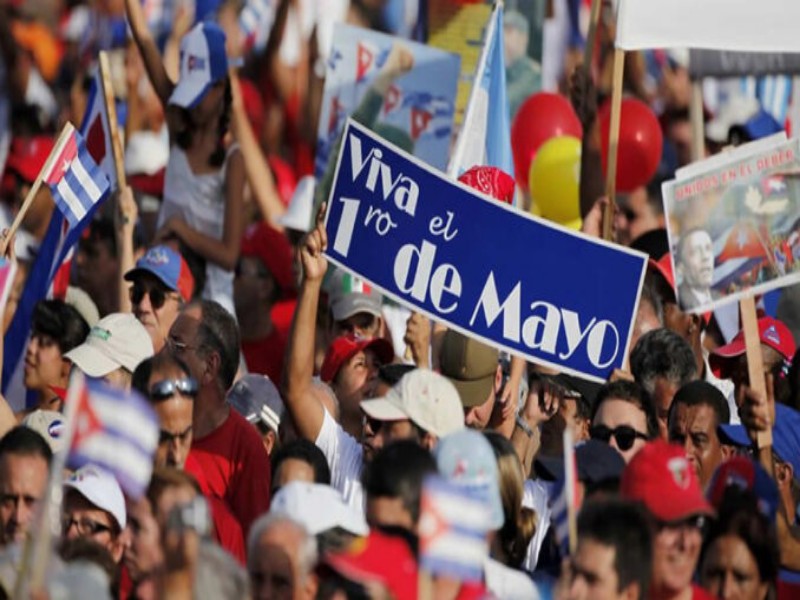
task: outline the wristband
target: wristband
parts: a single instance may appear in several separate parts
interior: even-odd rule
[[[517,414],[515,420],[515,424],[528,436],[526,437],[532,438],[534,434],[534,431],[521,415]]]

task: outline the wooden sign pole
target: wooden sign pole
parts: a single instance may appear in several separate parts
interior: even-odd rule
[[[586,40],[586,44],[584,49],[583,64],[591,75],[594,50],[596,43],[596,31],[599,19],[602,0],[592,0],[589,25]]]
[[[612,240],[612,228],[615,210],[616,180],[620,122],[625,53],[623,49],[615,48],[614,52],[612,97],[607,166],[606,181],[606,192],[609,202],[604,208],[602,222],[602,234],[604,240]]]
[[[5,256],[8,244],[19,228],[26,214],[32,205],[39,190],[43,182],[43,175],[51,170],[53,161],[60,155],[67,140],[74,130],[73,124],[67,122],[64,127],[48,157],[30,189],[20,209],[16,215],[10,227],[6,236],[0,242],[0,256]]]
[[[760,338],[754,297],[749,295],[740,300],[740,310],[745,343],[748,371],[749,384],[752,389],[763,397],[767,397]],[[772,446],[772,432],[770,423],[770,429],[758,432],[756,444],[759,450],[768,449]]]
[[[692,153],[691,155],[693,163],[703,159],[705,154],[705,142],[703,104],[702,81],[697,80],[692,82],[692,91],[690,109],[690,115],[692,130]]]

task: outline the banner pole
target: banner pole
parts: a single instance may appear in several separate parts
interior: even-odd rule
[[[600,11],[602,0],[592,0],[590,14],[589,25],[584,49],[583,64],[591,75],[594,50],[596,43],[596,32],[599,19]]]
[[[749,385],[754,391],[763,397],[767,397],[760,338],[754,297],[747,294],[739,303],[746,351]],[[756,442],[757,446],[760,452],[765,449],[769,451],[772,444],[772,432],[770,423],[770,429],[758,432]]]
[[[692,92],[690,108],[690,115],[692,130],[692,162],[698,161],[704,158],[705,145],[703,103],[702,80],[694,80],[692,83]]]
[[[616,204],[615,200],[616,192],[616,179],[620,123],[625,51],[616,47],[614,51],[612,97],[607,166],[606,181],[606,195],[609,200],[603,211],[602,226],[602,237],[606,240],[612,240],[612,228]]]
[[[568,543],[570,555],[574,555],[577,548],[577,508],[574,503],[576,495],[575,483],[576,479],[574,439],[572,430],[568,425],[563,432],[563,448],[564,462],[565,492],[567,499],[568,533]]]
[[[0,242],[0,256],[4,256],[9,242],[13,237],[19,228],[40,189],[43,182],[43,174],[51,169],[53,161],[60,155],[67,140],[74,130],[73,124],[67,122],[61,132],[57,141],[31,187],[22,205],[10,227],[7,234]]]

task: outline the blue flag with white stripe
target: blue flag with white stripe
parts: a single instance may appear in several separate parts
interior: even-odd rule
[[[153,459],[159,439],[159,428],[157,416],[147,400],[134,391],[129,392],[111,386],[100,380],[87,379],[81,375],[76,375],[71,382],[66,403],[69,450],[66,462],[68,468],[77,469],[87,464],[94,464],[113,474],[126,494],[135,499],[143,496],[149,484],[153,466]]]
[[[457,177],[463,172],[476,165],[497,167],[514,177],[514,165],[511,145],[509,107],[506,94],[503,30],[503,11],[502,4],[498,4],[495,8],[488,24],[487,33],[462,127],[450,161],[448,172],[450,176]]]
[[[61,136],[42,174],[42,179],[50,188],[56,205],[68,221],[71,227],[75,227],[91,210],[95,205],[105,198],[110,188],[108,177],[92,158],[80,133],[70,126],[70,131]]]

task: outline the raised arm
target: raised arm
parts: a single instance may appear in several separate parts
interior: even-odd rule
[[[327,269],[327,260],[322,253],[327,248],[327,235],[323,224],[324,204],[318,214],[316,227],[307,235],[301,250],[303,276],[296,309],[288,343],[287,364],[285,368],[283,386],[283,398],[292,417],[298,434],[305,439],[315,442],[321,430],[324,418],[324,407],[312,392],[312,378],[314,366],[316,319],[322,280]]]
[[[125,0],[126,11],[133,36],[141,55],[151,82],[162,104],[166,107],[170,96],[175,86],[174,82],[169,78],[160,53],[146,22],[139,0]]]
[[[286,210],[281,201],[269,166],[249,122],[242,99],[239,79],[235,72],[231,70],[232,100],[232,131],[240,147],[244,161],[244,167],[253,196],[264,220],[269,221],[273,226],[277,226],[276,220],[283,215]]]

